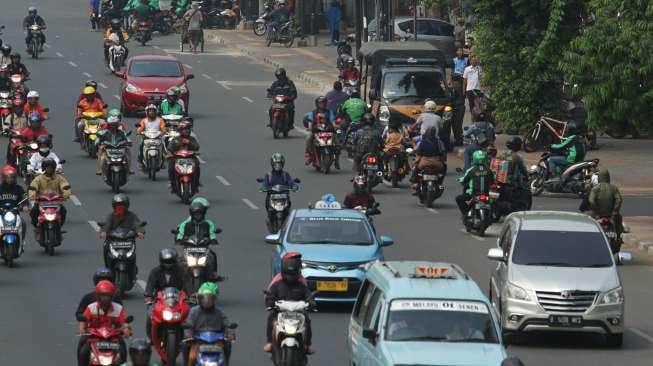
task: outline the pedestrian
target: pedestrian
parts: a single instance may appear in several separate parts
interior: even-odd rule
[[[201,41],[202,33],[202,28],[204,21],[204,16],[200,8],[200,1],[193,1],[191,5],[191,9],[186,12],[183,17],[187,24],[187,34],[190,51],[193,53],[197,53],[197,48]]]
[[[451,74],[450,85],[452,90],[453,102],[453,110],[452,125],[451,125],[454,137],[454,146],[462,146],[463,136],[462,126],[465,112],[465,91],[463,87],[464,80],[463,77],[464,71],[469,63],[469,59],[464,56],[463,47],[459,45],[456,49],[456,55],[453,59],[454,70]]]
[[[89,7],[90,18],[91,26],[91,31],[99,30],[100,28],[100,15],[101,1],[99,0],[90,0]]]
[[[473,112],[475,98],[477,92],[480,92],[480,88],[481,68],[478,62],[476,55],[473,54],[470,56],[471,64],[464,69],[463,76],[463,88],[465,91],[468,100],[470,112]]]
[[[325,96],[327,100],[327,109],[336,115],[340,107],[349,96],[343,91],[343,84],[339,81],[335,81],[333,85],[333,89],[326,94]]]
[[[340,23],[342,19],[342,13],[339,2],[337,0],[333,0],[331,3],[326,15],[329,26],[329,30],[331,34],[331,39],[330,44],[336,45],[339,41],[340,31]]]

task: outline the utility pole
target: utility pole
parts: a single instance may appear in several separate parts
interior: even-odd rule
[[[356,57],[360,48],[362,44],[363,31],[362,22],[363,15],[361,9],[362,11],[362,0],[353,0],[354,4],[354,11],[355,33],[355,50],[352,56]]]

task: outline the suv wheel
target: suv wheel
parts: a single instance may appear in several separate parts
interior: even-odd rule
[[[623,333],[619,333],[621,334],[612,334],[606,335],[606,346],[610,347],[611,348],[619,348],[622,346],[623,342]]]

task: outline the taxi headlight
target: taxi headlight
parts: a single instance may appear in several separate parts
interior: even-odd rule
[[[618,287],[603,294],[599,297],[598,305],[610,305],[619,304],[623,303],[624,299],[623,291],[622,287]]]
[[[524,301],[531,301],[530,297],[527,291],[524,289],[511,283],[508,283],[506,290],[507,297],[513,299]]]
[[[383,122],[388,122],[390,118],[390,110],[388,106],[381,106],[379,109],[379,120]]]

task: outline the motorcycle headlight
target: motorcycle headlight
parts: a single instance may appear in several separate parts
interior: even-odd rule
[[[506,290],[507,297],[513,299],[524,301],[531,301],[530,297],[527,291],[524,289],[511,283],[508,283]]]
[[[530,171],[532,172],[537,171],[538,167],[537,165],[531,165],[530,167]]]
[[[197,265],[198,263],[196,257],[192,256],[188,255],[190,256],[186,256],[186,262],[188,267],[193,267]]]
[[[125,90],[130,93],[136,93],[140,90],[137,87],[130,83],[126,83],[126,87]]]
[[[286,319],[284,322],[284,332],[288,335],[292,335],[296,334],[299,326],[299,320],[297,319]]]
[[[114,246],[109,245],[110,252],[111,256],[115,257],[116,258],[120,256],[120,254],[117,250],[112,247]]]
[[[44,216],[47,221],[54,221],[56,217],[56,214],[52,213],[44,213]]]
[[[622,287],[618,287],[605,293],[599,297],[598,301],[598,305],[610,305],[619,304],[623,303],[624,299],[623,291]]]
[[[198,266],[204,266],[206,265],[207,257],[205,256],[198,258],[197,263]]]
[[[174,315],[173,312],[172,312],[168,310],[164,310],[162,314],[162,316],[165,321],[169,321],[173,319]]]
[[[379,120],[383,122],[388,122],[390,118],[390,110],[388,106],[381,106],[379,109]]]
[[[135,246],[130,249],[130,250],[126,252],[125,256],[128,258],[132,257],[134,254],[135,250]]]
[[[112,365],[113,363],[113,356],[111,355],[98,355],[98,360],[100,365]]]
[[[184,84],[186,83],[182,84],[178,86],[180,90],[180,91],[182,94],[186,94],[188,91],[186,84]]]
[[[14,226],[16,223],[16,216],[13,212],[9,211],[10,212],[6,212],[3,218],[4,224],[6,226]]]

